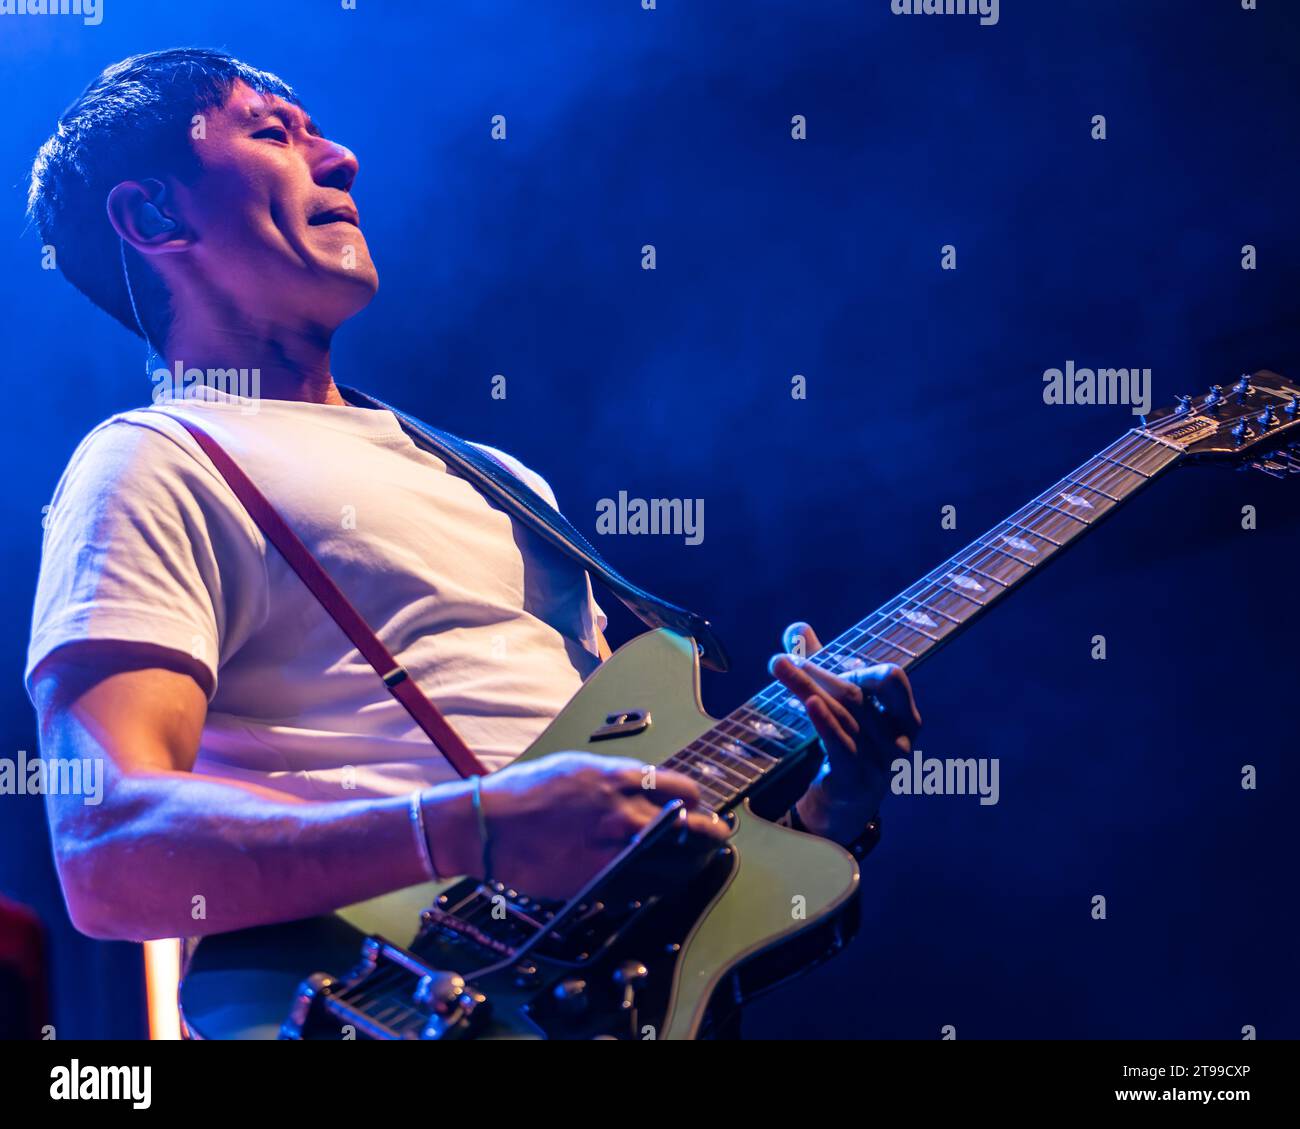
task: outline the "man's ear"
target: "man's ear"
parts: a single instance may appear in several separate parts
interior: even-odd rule
[[[143,254],[161,254],[189,249],[193,242],[192,236],[172,209],[166,187],[161,181],[151,179],[140,181],[123,181],[110,190],[107,200],[108,217],[119,237]]]

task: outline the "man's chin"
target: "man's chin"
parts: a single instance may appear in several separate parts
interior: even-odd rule
[[[320,311],[329,310],[333,316],[330,320],[340,323],[365,309],[377,293],[379,286],[378,273],[372,264],[368,261],[348,269],[331,269],[326,277],[318,279],[315,289],[318,297]]]

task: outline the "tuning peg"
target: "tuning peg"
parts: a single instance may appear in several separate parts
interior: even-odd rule
[[[1236,426],[1231,429],[1231,434],[1238,444],[1242,443],[1250,436],[1251,432],[1247,421],[1244,417]]]
[[[1192,397],[1189,395],[1176,395],[1175,398],[1177,405],[1175,409],[1175,414],[1185,414],[1191,411],[1192,407]]]
[[[1293,394],[1285,409],[1286,414],[1294,417],[1300,413],[1300,395]]]
[[[1251,375],[1247,373],[1243,373],[1233,388],[1234,392],[1242,396],[1250,394],[1253,390],[1251,384]]]
[[[1206,403],[1211,404],[1216,403],[1223,399],[1223,386],[1215,383],[1211,388],[1206,398]]]
[[[1271,404],[1268,404],[1265,409],[1257,418],[1257,422],[1265,429],[1269,428],[1278,422],[1278,418]]]

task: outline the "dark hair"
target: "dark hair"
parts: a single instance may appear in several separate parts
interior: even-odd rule
[[[235,81],[241,80],[258,92],[298,103],[295,93],[280,78],[219,52],[188,47],[136,55],[107,67],[60,117],[54,133],[41,147],[33,165],[28,198],[28,216],[35,222],[44,243],[54,247],[59,268],[73,285],[132,332],[140,334],[124,276],[119,239],[107,216],[106,201],[111,188],[122,181],[170,174],[184,179],[198,174],[200,166],[191,141],[192,118],[198,113],[224,103]],[[148,336],[160,347],[171,322],[170,296],[160,276],[127,246],[132,291]]]

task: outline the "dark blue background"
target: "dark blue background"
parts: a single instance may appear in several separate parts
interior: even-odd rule
[[[0,17],[0,309],[0,369],[8,381],[3,473],[3,755],[36,748],[32,713],[19,683],[45,504],[77,439],[109,413],[148,400],[143,348],[49,271],[21,217],[27,167],[61,110],[102,66],[132,52],[185,44],[223,47],[294,82],[323,127],[361,155],[356,195],[383,282],[376,303],[338,336],[334,373],[455,431],[508,449],[548,476],[567,512],[590,533],[599,497],[704,497],[706,539],[605,538],[609,558],[647,585],[711,616],[731,646],[736,672],[706,678],[706,702],[720,713],[755,691],[784,624],[803,616],[832,637],[1133,424],[1126,407],[1045,407],[1040,374],[1065,364],[1152,367],[1157,403],[1264,366],[1300,376],[1295,326],[1300,260],[1296,215],[1300,5],[1271,0],[1246,13],[1236,0],[1005,0],[997,27],[960,17],[891,17],[887,0],[707,2],[441,3],[315,0],[107,0],[100,28],[70,18]],[[890,799],[884,844],[864,868],[863,932],[845,956],[752,1009],[750,1034],[936,1038],[947,1023],[962,1037],[1237,1037],[1251,1023],[1263,1038],[1300,1035],[1295,964],[1297,490],[1259,475],[1189,469],[1160,484],[916,675],[927,755],[1002,757],[1000,805],[959,797]],[[0,890],[36,905],[51,923],[60,1035],[131,1034],[141,1029],[137,949],[80,939],[62,914],[39,800],[0,799]],[[507,115],[509,141],[490,141],[489,118]],[[957,246],[958,271],[939,270],[941,245]],[[1242,244],[1258,246],[1259,270],[1240,270]],[[1258,791],[1238,786],[1243,763],[1259,767]],[[807,375],[808,400],[790,399],[791,374]],[[794,113],[808,116],[808,141],[789,138]],[[658,247],[658,270],[640,270],[642,244]],[[1108,661],[1089,658],[1092,635],[1107,636]],[[942,505],[957,506],[958,531],[940,529]],[[1095,113],[1107,115],[1109,140],[1089,138]],[[1092,895],[1107,896],[1108,920],[1090,919]],[[489,398],[494,373],[507,375],[507,400]],[[1245,504],[1258,507],[1258,530],[1240,529]],[[615,644],[636,627],[619,609]]]

